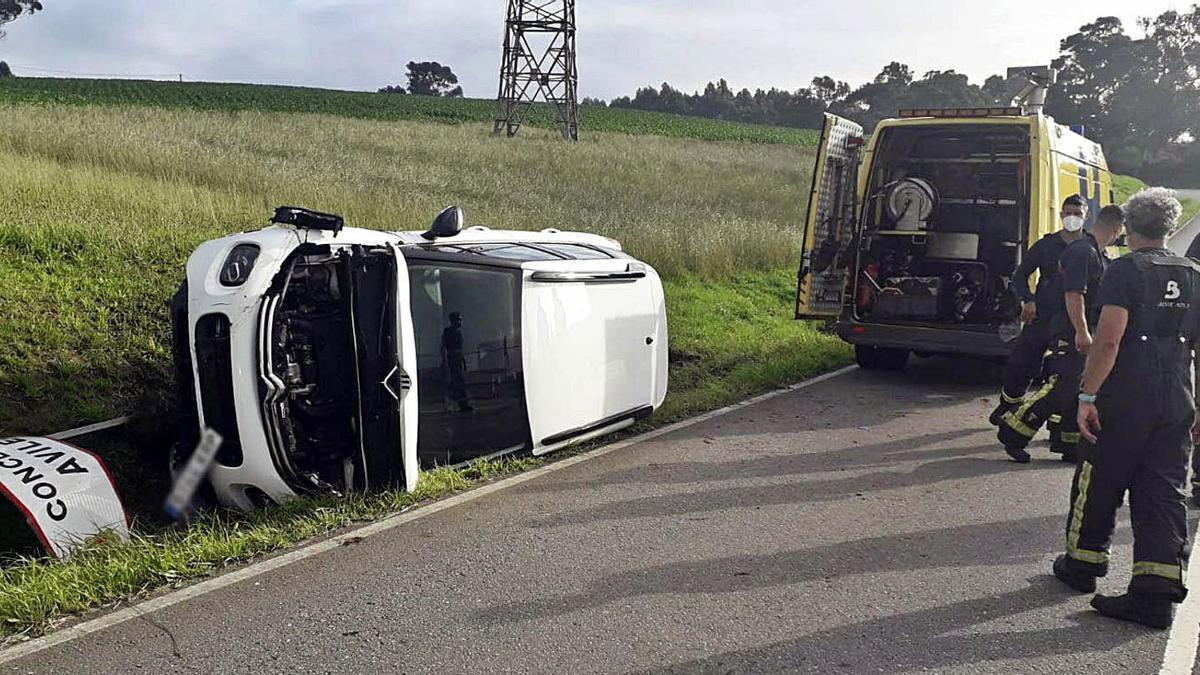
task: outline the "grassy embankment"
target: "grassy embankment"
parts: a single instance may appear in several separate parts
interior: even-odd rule
[[[732,143],[588,133],[581,143],[565,146],[551,132],[532,129],[518,140],[491,139],[482,125],[403,124],[315,115],[18,104],[0,107],[0,340],[0,433],[44,432],[127,412],[166,389],[168,360],[166,304],[189,253],[199,241],[263,224],[275,204],[296,203],[341,213],[354,225],[390,229],[420,229],[447,202],[463,205],[470,220],[501,228],[570,227],[609,234],[662,270],[666,281],[672,338],[672,395],[654,423],[677,419],[847,362],[849,352],[837,339],[790,319],[799,222],[805,203],[813,150],[792,145]],[[376,518],[428,498],[469,487],[471,480],[528,468],[532,461],[489,463],[471,471],[428,474],[417,494],[390,493],[341,501],[303,502],[247,517],[214,514],[186,529],[167,530],[153,520],[158,477],[129,448],[116,443],[107,450],[124,494],[139,505],[138,537],[130,544],[100,546],[64,563],[28,560],[0,569],[0,634],[41,628],[57,617],[195,577],[351,523]]]

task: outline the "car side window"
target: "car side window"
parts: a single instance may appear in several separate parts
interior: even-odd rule
[[[411,313],[416,343],[419,416],[418,423],[418,456],[423,466],[452,464],[500,451],[517,449],[531,445],[523,376],[520,306],[521,270],[476,265],[409,259]]]

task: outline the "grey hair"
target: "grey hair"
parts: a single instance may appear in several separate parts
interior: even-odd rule
[[[1156,187],[1141,190],[1129,199],[1124,206],[1126,225],[1129,229],[1150,239],[1163,238],[1175,230],[1182,215],[1182,206],[1174,191],[1166,188]]]

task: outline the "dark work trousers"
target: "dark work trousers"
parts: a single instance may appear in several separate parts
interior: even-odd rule
[[[1004,415],[997,433],[998,438],[1005,447],[1025,448],[1033,439],[1044,424],[1050,426],[1052,450],[1060,452],[1073,448],[1079,441],[1077,422],[1077,398],[1085,358],[1075,349],[1073,338],[1063,338],[1053,340],[1044,361],[1040,380],[1041,386],[1035,391],[1027,395],[1019,406]]]
[[[1123,375],[1115,372],[1103,389],[1097,402],[1102,427],[1095,445],[1084,442],[1079,445],[1080,457],[1071,488],[1071,507],[1066,532],[1066,553],[1080,568],[1101,577],[1107,572],[1110,546],[1118,508],[1128,490],[1134,541],[1133,589],[1171,597],[1178,603],[1186,594],[1184,574],[1187,563],[1186,487],[1194,412],[1189,378],[1164,366],[1170,359],[1151,354],[1140,362],[1150,368],[1128,369]],[[1147,345],[1146,352],[1160,351]]]
[[[1002,397],[1005,403],[1013,404],[1019,402],[1025,395],[1031,383],[1041,370],[1043,358],[1053,338],[1051,326],[1052,316],[1043,316],[1039,314],[1035,320],[1026,325],[1016,339],[1006,365],[1003,380]]]

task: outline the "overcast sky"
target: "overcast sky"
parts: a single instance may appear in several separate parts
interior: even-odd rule
[[[577,0],[580,95],[608,98],[633,92],[638,86],[665,82],[691,92],[722,76],[734,87],[803,88],[814,76],[826,74],[859,85],[892,59],[907,62],[919,73],[934,69],[957,69],[978,81],[1009,66],[1048,63],[1056,54],[1060,40],[1101,15],[1118,15],[1134,33],[1138,16],[1174,9],[1185,10],[1193,0],[1093,0],[1086,2],[931,0],[903,3],[892,0]],[[506,0],[42,0],[47,10],[9,25],[0,53],[18,75],[184,76],[187,80],[262,82],[367,90],[402,81],[405,62],[435,60],[453,67],[469,96],[491,98],[496,91]]]

